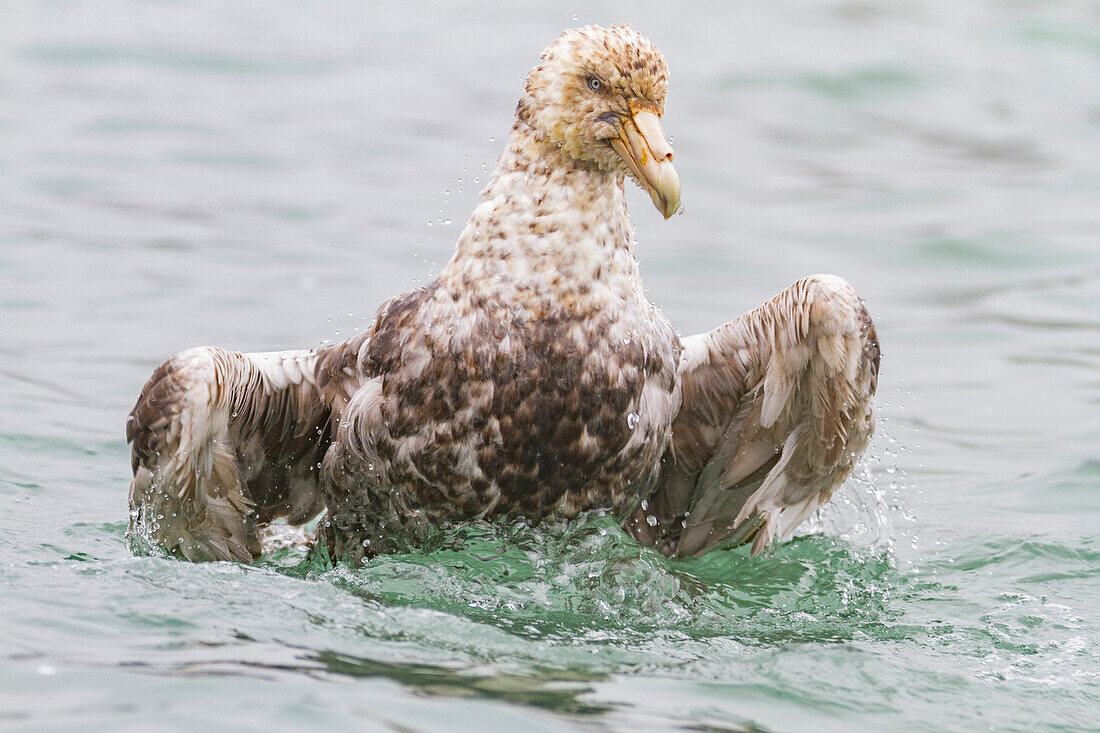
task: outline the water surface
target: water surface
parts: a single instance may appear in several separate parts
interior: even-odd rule
[[[1100,702],[1100,108],[1100,17],[1094,4],[1073,2],[749,2],[672,11],[667,4],[616,3],[586,12],[571,4],[457,3],[430,9],[351,3],[7,1],[0,24],[0,686],[0,722],[33,729],[263,728],[544,729],[1086,730],[1095,727]],[[129,552],[124,534],[129,467],[123,420],[150,371],[171,352],[206,343],[253,351],[318,345],[360,330],[383,298],[428,280],[444,261],[502,143],[527,69],[564,26],[627,20],[662,47],[673,71],[665,128],[673,138],[687,211],[665,224],[640,193],[629,194],[649,293],[685,334],[715,327],[810,272],[843,274],[868,301],[884,345],[879,434],[856,476],[798,538],[755,560],[737,550],[674,563],[632,543],[603,516],[564,526],[490,525],[439,538],[433,551],[379,558],[360,570],[311,568],[295,550],[277,550],[257,566],[188,564]]]

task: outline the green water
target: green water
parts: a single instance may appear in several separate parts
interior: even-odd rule
[[[429,9],[330,1],[308,4],[9,0],[0,10],[0,728],[39,730],[103,729],[698,730],[1098,730],[1100,711],[1100,31],[1094,3],[814,2],[600,6],[464,3]],[[864,294],[881,334],[880,431],[853,479],[793,540],[754,560],[738,550],[675,563],[632,543],[605,517],[533,527],[521,523],[442,529],[429,551],[378,558],[359,569],[312,567],[288,535],[258,566],[192,565],[131,551],[125,535],[129,456],[122,437],[124,418],[151,369],[172,351],[205,343],[256,351],[316,345],[358,331],[384,298],[427,280],[445,259],[507,131],[524,73],[564,26],[628,20],[662,46],[673,72],[665,130],[673,137],[686,212],[664,224],[641,194],[630,197],[649,294],[686,334],[715,327],[809,272],[842,273]]]

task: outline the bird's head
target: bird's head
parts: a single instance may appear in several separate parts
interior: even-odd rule
[[[673,153],[660,124],[667,92],[668,70],[662,54],[652,42],[626,25],[607,28],[592,25],[566,31],[542,53],[540,63],[528,75],[524,94],[517,107],[517,117],[528,124],[540,139],[557,147],[573,159],[602,169],[628,175],[651,196],[653,203],[666,219],[680,208],[680,182],[672,163]]]

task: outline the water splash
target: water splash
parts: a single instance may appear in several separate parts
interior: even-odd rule
[[[409,607],[429,609],[494,627],[527,639],[575,639],[597,634],[606,643],[632,649],[657,634],[674,633],[697,639],[726,637],[745,645],[775,644],[795,639],[835,640],[849,638],[860,629],[880,631],[888,626],[888,595],[897,583],[889,558],[838,539],[819,535],[799,538],[762,557],[751,559],[745,549],[713,552],[700,559],[671,560],[631,539],[607,514],[593,513],[574,520],[531,524],[524,520],[481,522],[439,529],[425,549],[373,558],[359,568],[326,568],[305,560],[295,566],[273,564],[281,572],[339,586],[380,609]]]

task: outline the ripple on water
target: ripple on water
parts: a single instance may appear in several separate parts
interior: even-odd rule
[[[635,651],[644,653],[657,639],[702,642],[720,637],[740,649],[793,642],[833,643],[861,638],[898,639],[912,631],[897,623],[892,598],[908,581],[893,562],[894,514],[866,461],[832,504],[805,526],[806,535],[776,547],[764,557],[750,559],[747,548],[712,552],[702,558],[671,560],[629,538],[609,515],[594,513],[573,521],[544,522],[535,526],[524,520],[482,522],[442,528],[423,547],[371,559],[358,568],[324,566],[307,558],[300,538],[269,540],[263,566],[286,576],[329,584],[354,595],[384,616],[416,608],[444,614],[451,623],[482,625],[533,643],[579,645],[594,643],[628,652],[629,664],[636,664]],[[717,646],[670,654],[667,645],[661,651],[679,664],[713,654]],[[138,532],[130,544],[139,553],[159,554]],[[433,630],[431,644],[465,646],[460,634],[444,639]],[[664,668],[668,662],[658,654],[645,662]],[[532,661],[538,661],[539,651],[529,651]]]
[[[990,696],[1047,690],[1079,705],[1081,689],[1097,684],[1086,665],[1096,624],[1054,595],[1066,578],[1093,581],[1099,553],[1093,543],[1016,536],[970,538],[928,554],[916,568],[897,561],[893,547],[911,527],[898,506],[905,472],[893,470],[899,446],[885,441],[830,504],[795,538],[754,559],[743,548],[710,553],[701,559],[670,560],[632,541],[607,515],[593,514],[568,522],[488,521],[441,530],[426,548],[372,559],[359,568],[322,566],[307,559],[300,540],[276,543],[257,567],[228,564],[193,565],[154,557],[117,557],[125,524],[75,522],[61,539],[37,554],[51,556],[56,580],[85,626],[119,647],[98,649],[99,658],[117,655],[120,668],[157,675],[196,677],[374,679],[396,681],[419,694],[441,698],[510,700],[571,715],[625,715],[622,700],[606,691],[627,675],[631,688],[656,678],[693,700],[709,684],[724,699],[760,699],[845,715],[905,716],[905,711],[988,684]],[[1066,479],[1092,482],[1094,467],[1085,465]],[[100,589],[112,587],[109,603]]]
[[[531,641],[595,639],[629,648],[650,642],[659,631],[686,639],[703,640],[721,636],[746,647],[800,641],[833,642],[865,635],[892,637],[890,595],[903,582],[886,553],[866,550],[842,540],[816,535],[787,542],[765,557],[751,559],[746,548],[711,553],[700,559],[671,560],[629,538],[608,515],[592,514],[572,522],[544,523],[534,527],[523,521],[480,523],[450,529],[429,550],[376,557],[357,569],[311,567],[309,561],[279,570],[294,576],[332,583],[381,608],[427,608],[496,628]]]

